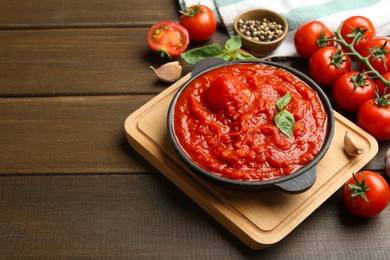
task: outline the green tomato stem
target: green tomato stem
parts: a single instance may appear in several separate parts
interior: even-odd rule
[[[356,36],[353,40],[351,44],[349,44],[345,41],[341,35],[340,30],[337,30],[335,33],[338,42],[344,47],[348,48],[349,52],[350,51],[349,55],[353,55],[355,57],[367,67],[368,69],[367,73],[373,74],[377,78],[388,88],[390,88],[390,81],[388,81],[376,70],[373,67],[370,63],[369,60],[370,54],[368,57],[364,57],[356,51],[353,45],[356,40]]]

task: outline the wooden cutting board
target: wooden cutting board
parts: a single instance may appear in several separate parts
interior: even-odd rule
[[[200,178],[187,167],[175,153],[169,139],[167,129],[167,113],[170,102],[179,87],[190,78],[190,74],[188,74],[133,113],[126,120],[124,126],[129,144],[132,146],[165,176],[247,245],[254,249],[262,249],[276,243],[282,239],[296,227],[335,192],[351,177],[353,172],[357,172],[378,153],[378,143],[373,137],[335,111],[335,134],[331,145],[328,151],[317,166],[317,179],[315,183],[308,191],[298,194],[289,194],[276,190],[253,192],[232,191],[214,185]],[[364,153],[356,157],[348,157],[343,150],[343,140],[346,130],[364,147]]]

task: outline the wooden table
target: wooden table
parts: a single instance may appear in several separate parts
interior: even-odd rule
[[[359,219],[346,212],[340,200],[340,193],[336,193],[284,239],[272,247],[258,251],[251,250],[202,209],[154,168],[127,143],[123,127],[124,119],[170,85],[155,79],[149,67],[162,65],[164,61],[149,51],[145,40],[148,28],[155,22],[166,19],[178,20],[178,6],[175,0],[146,1],[134,0],[85,0],[51,1],[45,0],[25,1],[0,1],[0,258],[18,257],[23,258],[66,258],[83,257],[147,259],[233,259],[270,257],[280,259],[311,259],[316,258],[347,259],[383,259],[390,254],[390,207],[376,218],[367,220]],[[381,142],[379,154],[363,168],[380,172],[384,170],[383,155],[390,142]],[[228,36],[221,27],[207,44],[214,42],[224,43]],[[291,59],[285,63],[305,71],[306,61]],[[181,61],[186,74],[192,67]],[[200,45],[192,43],[191,48]]]

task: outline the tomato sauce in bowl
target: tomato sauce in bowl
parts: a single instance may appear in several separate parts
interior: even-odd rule
[[[329,116],[317,92],[304,81],[285,69],[262,62],[252,63],[229,63],[201,73],[189,81],[177,94],[170,108],[170,128],[176,142],[183,153],[193,163],[205,171],[220,178],[240,182],[261,182],[276,179],[290,175],[311,163],[320,153],[329,134]],[[275,122],[275,117],[278,112],[276,102],[288,92],[292,100],[282,109],[288,111],[293,115],[294,123],[291,137],[284,134]]]

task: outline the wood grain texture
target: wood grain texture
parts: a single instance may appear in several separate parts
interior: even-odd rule
[[[146,1],[140,0],[98,0],[88,1],[70,0],[66,1],[50,0],[37,0],[33,1],[23,0],[4,0],[0,2],[0,28],[11,29],[32,28],[97,27],[131,27],[148,26],[157,21],[168,19],[178,20],[179,15],[178,11],[179,7],[176,0],[150,0]]]
[[[370,220],[356,219],[347,212],[340,203],[339,192],[333,196],[285,239],[272,247],[259,251],[251,251],[162,176],[156,175],[67,176],[44,176],[0,177],[0,211],[0,258],[16,257],[29,258],[87,258],[85,257],[140,259],[385,259],[389,255],[388,248],[390,241],[388,234],[390,207],[377,218]]]
[[[77,173],[81,174],[104,173],[127,173],[154,172],[153,168],[137,153],[127,143],[124,132],[124,121],[128,115],[149,100],[152,96],[108,96],[106,97],[60,97],[56,98],[0,99],[0,174],[8,174]]]
[[[170,85],[159,82],[150,72],[149,66],[158,66],[165,62],[148,49],[145,39],[149,25],[164,19],[178,20],[177,0],[70,0],[66,1],[46,0],[1,0],[0,5],[0,259],[110,258],[117,259],[389,259],[389,208],[378,217],[370,220],[357,219],[349,214],[340,203],[339,193],[335,194],[282,241],[270,248],[260,251],[252,251],[186,196],[128,145],[123,128],[124,121],[127,116]],[[191,44],[190,48],[215,42],[224,43],[227,38],[226,30],[220,28],[208,42]],[[383,142],[377,158],[366,166],[376,169],[383,163],[381,155],[390,142]],[[300,59],[286,61],[307,72],[307,62]],[[182,62],[185,75],[192,67]]]
[[[159,81],[149,66],[159,67],[167,61],[162,59],[148,49],[146,38],[148,28],[115,28],[113,29],[73,29],[51,30],[10,30],[0,31],[0,80],[1,84],[0,96],[45,96],[68,95],[87,95],[150,94],[157,94],[170,84]],[[215,35],[212,41],[224,42],[227,36],[220,32]],[[184,68],[183,74],[189,72],[191,65],[181,61]]]
[[[135,29],[89,29],[10,31],[0,31],[0,51],[2,58],[0,62],[1,71],[0,78],[1,83],[0,96],[42,96],[65,95],[97,95],[147,93],[158,93],[165,85],[160,83],[149,68],[151,65],[155,66],[152,61],[158,57],[149,51],[146,42],[146,36],[147,29],[139,28]]]

